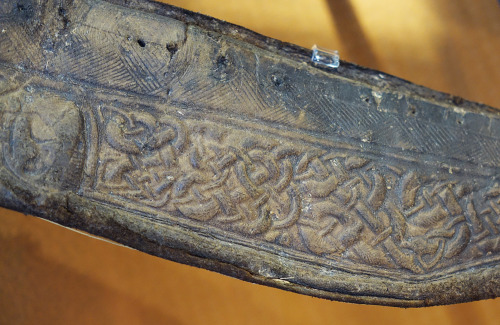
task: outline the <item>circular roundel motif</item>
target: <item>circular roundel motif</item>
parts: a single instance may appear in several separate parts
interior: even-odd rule
[[[69,166],[82,160],[81,153],[83,149],[82,140],[82,119],[78,109],[73,102],[64,99],[54,94],[46,93],[42,94],[25,92],[24,91],[1,100],[7,107],[2,117],[3,129],[5,140],[2,145],[2,153],[6,167],[19,177],[27,181],[35,181],[38,185],[52,186],[70,181],[74,182],[75,168]]]

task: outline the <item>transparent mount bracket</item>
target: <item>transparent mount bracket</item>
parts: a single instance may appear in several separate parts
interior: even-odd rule
[[[314,64],[319,65],[326,66],[332,68],[338,68],[340,64],[340,60],[338,52],[339,51],[326,49],[325,48],[319,47],[315,44],[312,48],[312,53],[311,60]]]

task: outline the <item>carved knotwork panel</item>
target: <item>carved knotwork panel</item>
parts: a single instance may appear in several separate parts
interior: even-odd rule
[[[412,164],[388,157],[364,154],[333,142],[328,145],[313,144],[299,139],[301,135],[289,130],[273,131],[262,126],[259,132],[250,124],[227,119],[224,123],[188,116],[173,107],[158,110],[151,107],[132,108],[102,104],[95,110],[100,148],[96,156],[95,179],[92,187],[85,189],[87,195],[114,203],[131,210],[142,211],[158,220],[169,220],[199,227],[245,244],[269,247],[319,263],[383,273],[423,274],[448,268],[467,267],[470,260],[491,260],[500,247],[494,236],[498,233],[500,188],[483,185],[487,182],[480,178],[467,181],[444,170],[430,169],[428,173],[417,172]]]
[[[230,24],[152,2],[112,0],[28,1],[0,3],[0,197],[1,205],[99,235],[157,256],[218,271],[236,277],[330,299],[408,306],[461,302],[498,295],[498,264],[500,257],[500,120],[497,110],[425,89],[388,75],[345,63],[333,72],[311,63],[309,51],[264,37]]]

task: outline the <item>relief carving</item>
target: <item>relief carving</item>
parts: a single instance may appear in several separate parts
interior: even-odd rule
[[[134,203],[126,205],[140,211],[143,206],[161,210],[170,215],[212,226],[227,233],[258,242],[274,244],[300,253],[307,253],[342,264],[373,265],[389,270],[419,274],[444,268],[453,264],[466,263],[471,254],[485,256],[491,247],[498,249],[498,243],[489,243],[487,235],[482,235],[484,220],[491,220],[493,232],[497,231],[498,215],[498,194],[491,190],[486,210],[476,214],[475,205],[485,205],[472,196],[470,187],[455,180],[438,178],[433,175],[419,175],[413,170],[396,165],[388,166],[376,160],[333,147],[321,148],[306,144],[293,143],[285,138],[269,137],[252,133],[251,129],[217,125],[209,121],[201,121],[168,113],[103,106],[98,109],[103,141],[100,153],[95,191],[119,204]]]
[[[2,145],[1,152],[4,164],[9,170],[20,178],[28,181],[32,181],[42,186],[54,187],[60,185],[64,188],[79,186],[79,175],[77,174],[84,159],[84,150],[81,138],[83,124],[79,111],[73,102],[53,94],[47,96],[28,87],[27,90],[20,90],[4,96],[0,102],[0,124]]]
[[[28,213],[116,241],[151,254],[251,281],[336,300],[406,306],[453,303],[500,296],[498,281],[500,254],[500,114],[493,108],[432,91],[379,72],[344,63],[336,72],[312,63],[309,50],[258,35],[246,29],[152,1],[104,0],[72,0],[64,1],[13,0],[0,2],[0,206]]]
[[[97,176],[92,190],[117,204],[138,210],[147,207],[161,211],[160,217],[173,216],[212,226],[222,231],[259,243],[269,243],[300,253],[310,254],[345,265],[375,265],[387,270],[421,274],[466,262],[472,258],[486,257],[499,250],[500,198],[498,187],[475,189],[457,179],[437,178],[433,175],[419,175],[413,170],[399,166],[395,160],[390,166],[349,151],[336,149],[334,144],[328,148],[295,142],[274,136],[265,137],[235,126],[221,127],[210,121],[202,121],[148,108],[132,110],[105,105],[98,108],[100,145],[98,152]],[[5,166],[18,177],[45,186],[76,187],[84,157],[82,117],[76,105],[60,96],[47,97],[28,87],[3,96],[2,105],[2,154]],[[482,196],[471,194],[480,191]]]

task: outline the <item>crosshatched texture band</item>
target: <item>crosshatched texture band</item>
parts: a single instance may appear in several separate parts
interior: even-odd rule
[[[495,109],[416,86],[393,77],[345,63],[336,71],[325,70],[309,63],[310,52],[213,19],[149,1],[60,1],[12,0],[0,4],[0,139],[0,201],[1,205],[94,233],[158,256],[210,269],[246,280],[325,298],[354,302],[407,306],[447,304],[499,296],[500,220],[500,187],[498,181],[500,158],[500,115]]]

